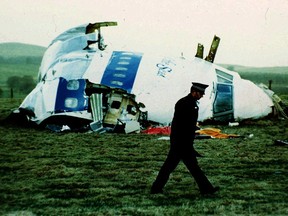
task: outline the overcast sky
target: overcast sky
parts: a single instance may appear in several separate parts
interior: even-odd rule
[[[113,35],[106,43],[110,42],[122,49],[138,51],[144,51],[163,52],[168,55],[179,56],[183,53],[184,57],[188,58],[195,55],[198,42],[205,46],[204,55],[207,55],[214,35],[220,36],[221,40],[214,63],[237,64],[247,66],[288,66],[288,0],[176,0],[60,0],[0,0],[0,9],[1,15],[0,24],[1,28],[0,35],[0,43],[7,42],[18,42],[39,45],[47,47],[54,38],[67,29],[86,23],[92,23],[102,21],[118,21],[118,26],[103,30],[104,35]]]

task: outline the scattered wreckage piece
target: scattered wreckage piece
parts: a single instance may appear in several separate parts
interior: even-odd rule
[[[288,140],[275,140],[274,145],[281,146],[288,146]]]
[[[205,139],[216,138],[220,139],[237,138],[242,138],[243,136],[235,134],[228,134],[221,132],[221,130],[217,128],[199,128],[199,129],[195,131],[195,139]],[[163,127],[151,127],[145,130],[141,131],[141,133],[153,135],[164,135],[169,136],[171,132],[171,127],[169,126],[165,126]]]

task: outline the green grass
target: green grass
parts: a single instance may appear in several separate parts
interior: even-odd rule
[[[124,135],[120,134],[74,133],[53,133],[47,130],[42,130],[0,123],[0,215],[137,215],[288,215],[287,201],[288,153],[288,146],[274,146],[275,139],[288,140],[288,120],[272,119],[267,119],[241,123],[239,127],[218,126],[223,132],[243,135],[245,138],[197,140],[195,144],[198,151],[206,156],[198,161],[212,183],[221,187],[220,193],[213,197],[202,197],[199,192],[197,186],[184,166],[180,164],[172,174],[163,195],[149,195],[150,187],[165,159],[169,146],[169,141],[158,140],[159,136],[139,134]],[[36,79],[40,62],[38,64],[7,64],[1,63],[0,72],[0,88],[4,88],[6,98],[0,100],[0,121],[5,119],[13,109],[18,108],[25,95],[15,94],[19,99],[7,99],[10,91],[5,86],[8,76],[15,76],[32,75]],[[268,80],[273,80],[272,87],[275,92],[288,102],[287,77],[287,67],[275,68],[251,68],[234,66],[234,70],[238,71],[242,77],[257,83],[263,82],[267,84]],[[22,52],[11,55],[18,58]]]
[[[5,215],[10,213],[44,215],[288,215],[287,201],[288,153],[288,146],[274,146],[275,139],[288,140],[288,120],[268,119],[267,120],[247,121],[238,127],[218,126],[224,133],[237,133],[245,138],[227,139],[216,139],[196,140],[196,149],[206,157],[199,159],[199,163],[213,184],[222,188],[214,197],[201,197],[196,184],[182,163],[177,168],[172,174],[163,194],[159,195],[150,195],[149,190],[166,156],[169,146],[169,141],[158,140],[159,136],[139,134],[126,135],[122,134],[70,133],[54,133],[47,130],[40,130],[33,128],[25,128],[3,123],[0,126],[0,214]],[[5,119],[12,109],[18,106],[20,100],[1,99],[0,112],[0,120]],[[252,133],[253,137],[247,138]]]

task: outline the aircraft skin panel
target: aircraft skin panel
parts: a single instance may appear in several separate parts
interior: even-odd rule
[[[88,108],[88,98],[85,94],[85,90],[86,82],[84,79],[74,80],[68,80],[68,81],[63,78],[60,78],[59,81],[56,98],[55,109],[54,109],[56,113],[63,112],[81,111],[89,109]]]
[[[181,86],[174,78],[178,76],[177,73],[178,59],[171,58],[160,56],[144,55],[140,64],[136,78],[133,88],[132,93],[136,95],[137,101],[144,103],[148,112],[148,118],[149,120],[166,124],[170,123],[172,119],[175,102],[177,95],[179,95],[179,87]]]
[[[251,81],[242,79],[236,79],[234,85],[234,95],[235,93],[234,105],[235,109],[234,110],[234,118],[238,120],[249,119],[255,119],[266,116],[270,113],[272,112],[272,106],[274,106],[272,99],[267,95],[263,92],[263,90],[253,83]]]
[[[35,115],[36,116],[37,116],[43,112],[41,108],[43,107],[43,103],[45,102],[42,102],[43,98],[42,91],[43,86],[42,84],[44,83],[39,83],[41,84],[37,84],[37,86],[28,94],[20,105],[20,109],[21,108],[33,111]],[[40,104],[40,108],[39,106]]]
[[[80,79],[79,82],[79,86],[77,90],[67,90],[67,85],[68,81],[62,78],[58,79],[55,79],[51,81],[42,82],[38,84],[34,90],[27,96],[20,106],[22,108],[30,110],[34,112],[35,116],[30,119],[38,124],[51,116],[56,115],[63,115],[82,118],[85,119],[92,120],[91,113],[87,113],[88,103],[88,98],[84,95],[85,83],[85,79]],[[77,107],[72,107],[68,108],[64,105],[71,104],[69,101],[72,97],[72,99],[77,99]],[[74,82],[78,80],[71,80]],[[68,97],[68,102],[66,100]]]
[[[173,114],[175,104],[178,99],[188,94],[193,81],[205,83],[212,86],[216,78],[215,72],[212,72],[214,68],[211,63],[196,58],[190,61],[180,58],[170,58],[159,56],[151,56],[143,55],[139,62],[139,67],[136,73],[134,84],[131,90],[131,93],[135,94],[137,101],[144,103],[149,112],[148,119],[166,123],[171,121]],[[111,52],[106,50],[100,54],[96,52],[92,61],[84,75],[83,78],[87,78],[90,82],[99,83],[103,83],[106,67],[111,62],[110,59],[114,57]],[[200,100],[199,106],[205,107],[199,112],[199,119],[212,118],[211,97],[212,87],[210,88],[206,89],[206,96]],[[115,85],[114,86],[119,87],[121,86]]]
[[[170,123],[172,119],[174,111],[174,106],[178,99],[185,96],[190,92],[190,88],[193,81],[205,83],[209,85],[209,87],[206,91],[205,97],[200,100],[199,106],[206,105],[199,114],[199,118],[212,117],[211,98],[211,92],[214,88],[212,83],[216,80],[213,70],[212,64],[205,61],[201,60],[199,64],[195,64],[195,60],[198,63],[198,59],[188,61],[180,57],[176,58],[171,58],[160,56],[151,56],[144,55],[140,64],[132,92],[136,97],[137,101],[144,103],[148,112],[148,119],[166,124]]]
[[[140,62],[142,57],[142,53],[138,53],[121,51],[114,51],[112,54],[104,73],[100,83],[107,86],[116,88],[120,88],[125,90],[129,93],[131,93],[134,82]]]
[[[25,99],[20,106],[22,108],[33,111],[35,116],[31,120],[35,122],[40,122],[46,118],[50,116],[51,116],[54,111],[56,93],[59,81],[57,78],[56,80],[45,82],[38,83],[36,87]]]
[[[53,79],[62,77],[66,79],[67,80],[77,79],[82,78],[90,64],[93,56],[88,55],[84,53],[72,53],[74,54],[66,55],[58,59],[56,64],[47,71],[46,75],[45,80],[53,80]]]
[[[105,50],[102,52],[97,52],[95,53],[91,62],[84,75],[83,76],[84,79],[88,79],[90,82],[99,84],[101,82],[106,66],[111,58],[112,52],[110,52]]]
[[[43,108],[42,112],[54,112],[55,102],[59,81],[59,79],[53,79],[55,80],[43,82],[43,87],[41,91],[43,103]]]
[[[43,57],[40,67],[40,75],[39,79],[42,80],[45,75],[46,75],[47,71],[57,63],[58,63],[58,59],[67,54],[74,52],[85,52],[89,53],[89,50],[85,51],[82,50],[87,46],[87,40],[95,40],[96,38],[95,34],[90,34],[88,35],[79,36],[77,37],[68,39],[64,41],[57,41],[49,46],[46,51]]]
[[[56,42],[59,41],[63,42],[67,40],[70,40],[72,38],[81,36],[85,35],[86,28],[88,24],[88,23],[86,24],[80,25],[76,27],[72,28],[68,30],[67,30],[59,35],[51,42],[50,46]]]

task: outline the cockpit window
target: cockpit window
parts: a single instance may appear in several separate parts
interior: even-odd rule
[[[67,83],[67,90],[78,90],[80,85],[79,81],[77,80],[69,80]]]
[[[217,82],[220,83],[227,83],[232,84],[233,80],[233,76],[229,74],[224,72],[217,69],[216,70],[217,78]]]
[[[217,93],[216,98],[214,104],[214,112],[215,114],[218,113],[230,111],[233,109],[233,98],[232,85],[218,84],[217,87]]]
[[[233,75],[227,73],[217,69],[214,70],[216,70],[217,80],[215,99],[213,106],[213,116],[215,120],[224,121],[233,119]]]

